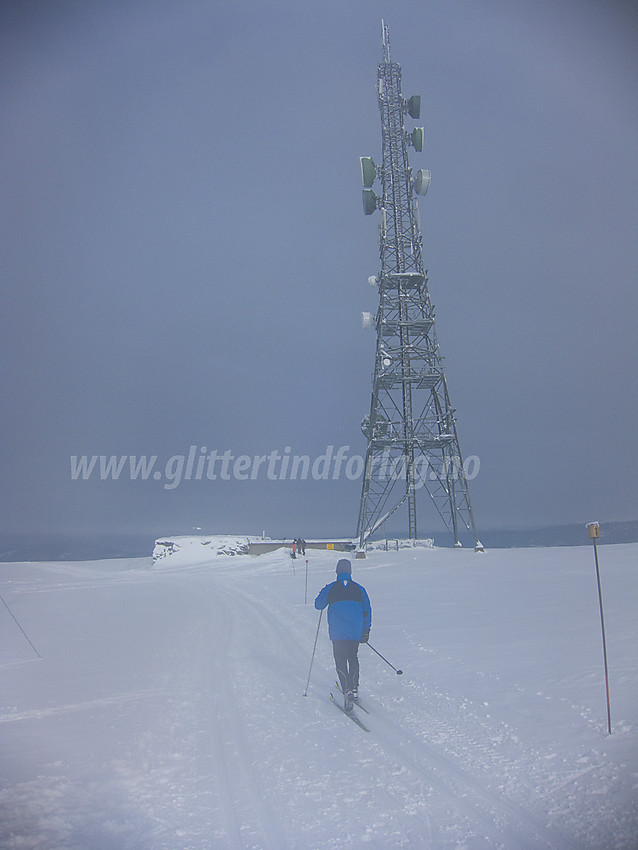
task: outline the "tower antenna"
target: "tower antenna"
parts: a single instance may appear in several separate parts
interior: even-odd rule
[[[388,28],[382,19],[382,40],[384,56],[384,62],[390,62],[390,45],[389,32]]]
[[[364,324],[375,325],[377,337],[370,411],[361,424],[368,442],[357,532],[361,547],[388,518],[406,504],[409,539],[417,539],[417,499],[432,503],[452,536],[455,546],[460,546],[460,533],[464,529],[473,535],[477,550],[482,548],[475,527],[464,465],[435,329],[434,312],[422,259],[422,239],[417,195],[425,196],[430,182],[430,172],[421,168],[414,173],[408,161],[408,145],[420,152],[423,147],[423,127],[405,130],[404,117],[420,118],[420,96],[404,99],[401,92],[401,67],[391,60],[389,30],[382,20],[383,61],[378,65],[377,93],[382,127],[382,165],[378,168],[371,157],[361,157],[364,214],[380,213],[379,235],[381,270],[368,281],[378,287],[379,305],[374,321],[370,316]],[[373,190],[374,181],[380,181],[380,195]]]

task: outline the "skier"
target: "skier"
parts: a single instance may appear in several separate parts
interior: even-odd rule
[[[351,573],[351,562],[346,559],[340,559],[336,567],[337,579],[324,587],[317,596],[314,603],[317,610],[324,610],[328,605],[328,617],[329,637],[333,644],[333,651],[338,678],[345,698],[344,709],[350,713],[358,699],[359,671],[358,650],[359,644],[368,642],[371,625],[371,604],[365,588],[352,580]]]

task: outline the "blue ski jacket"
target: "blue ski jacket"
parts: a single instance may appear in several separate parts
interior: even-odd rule
[[[328,623],[330,640],[349,640],[360,641],[364,632],[369,631],[371,626],[371,604],[365,588],[352,580],[350,573],[344,572],[338,575],[336,581],[326,585],[319,593],[314,602],[316,610],[324,610],[328,605]]]

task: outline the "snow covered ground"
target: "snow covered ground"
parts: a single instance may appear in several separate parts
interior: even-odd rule
[[[370,734],[362,731],[329,703],[335,673],[323,620],[307,698],[304,693],[318,620],[313,597],[334,575],[337,553],[309,551],[307,604],[305,560],[282,551],[260,556],[201,556],[199,563],[181,552],[153,564],[151,558],[87,562],[0,564],[0,593],[42,657],[40,661],[4,605],[0,605],[0,847],[46,850],[186,850],[190,848],[276,850],[350,850],[522,848],[636,848],[638,844],[638,544],[599,546],[608,642],[613,734],[608,737],[600,623],[593,554],[589,547],[474,551],[435,548],[371,553],[365,561],[353,560],[354,576],[367,587],[373,604],[372,644],[405,674],[400,677],[367,647],[361,646],[362,686]]]

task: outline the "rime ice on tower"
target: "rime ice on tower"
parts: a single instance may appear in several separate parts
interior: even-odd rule
[[[434,315],[422,258],[422,239],[416,195],[426,195],[431,172],[421,169],[413,172],[408,160],[408,146],[419,152],[423,149],[423,128],[405,129],[403,117],[420,118],[420,96],[404,99],[401,92],[401,67],[391,60],[388,29],[383,22],[383,60],[378,67],[378,98],[382,128],[382,165],[377,167],[371,157],[361,157],[364,211],[367,216],[378,210],[381,272],[368,280],[379,289],[379,306],[376,315],[363,314],[364,325],[376,327],[377,340],[370,412],[362,421],[362,430],[368,441],[357,534],[360,546],[400,507],[407,504],[409,539],[417,539],[417,500],[431,502],[438,511],[458,547],[460,530],[470,530],[478,548],[482,548],[476,533],[463,461],[435,330]],[[372,187],[378,180],[382,189],[379,196]]]

